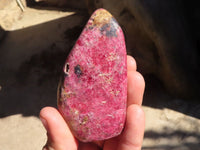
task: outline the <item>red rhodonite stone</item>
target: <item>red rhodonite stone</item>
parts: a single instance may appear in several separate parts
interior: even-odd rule
[[[119,25],[109,12],[103,9],[98,9],[93,13],[68,57],[63,68],[63,80],[59,86],[58,95],[58,107],[74,135],[80,140],[84,142],[104,140],[116,136],[120,134],[124,126],[126,114],[127,86],[127,60],[125,42],[123,32]]]

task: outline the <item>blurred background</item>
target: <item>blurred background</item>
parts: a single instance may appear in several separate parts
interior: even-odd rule
[[[38,150],[42,148],[46,141],[46,133],[38,117],[40,109],[46,106],[51,106],[56,107],[57,86],[60,78],[61,70],[65,60],[80,34],[91,14],[96,8],[104,8],[111,12],[118,21],[124,32],[126,40],[127,49],[127,53],[136,59],[138,67],[138,71],[142,73],[146,82],[146,88],[144,97],[143,106],[146,116],[146,121],[145,136],[143,144],[143,150],[198,150],[200,143],[200,81],[199,55],[200,43],[200,6],[194,1],[189,2],[185,0],[168,1],[150,0],[80,0],[0,0],[0,134],[0,150],[28,150]]]

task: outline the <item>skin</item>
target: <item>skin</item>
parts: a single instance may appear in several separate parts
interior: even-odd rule
[[[40,118],[43,124],[47,131],[48,138],[47,143],[43,148],[43,150],[141,150],[142,143],[143,139],[145,124],[145,116],[143,111],[141,107],[145,86],[145,82],[143,77],[140,73],[136,71],[137,69],[136,62],[134,58],[130,56],[127,56],[127,74],[128,78],[127,101],[127,114],[125,127],[122,133],[118,136],[105,141],[90,143],[83,143],[77,140],[70,131],[68,126],[61,115],[58,110],[52,107],[47,107],[43,108],[40,112]]]

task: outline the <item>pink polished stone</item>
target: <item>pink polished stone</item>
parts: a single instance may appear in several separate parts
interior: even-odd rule
[[[63,68],[63,80],[59,86],[58,95],[58,107],[69,126],[75,137],[84,142],[96,141],[108,139],[116,136],[120,134],[124,126],[126,114],[127,86],[127,60],[125,42],[123,32],[119,25],[109,12],[103,9],[98,9],[93,14],[89,20],[76,43],[68,57]]]

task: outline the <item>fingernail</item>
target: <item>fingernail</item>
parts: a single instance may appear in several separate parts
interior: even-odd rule
[[[40,117],[40,119],[43,125],[47,131],[48,132],[49,131],[48,124],[46,120],[44,118]]]

